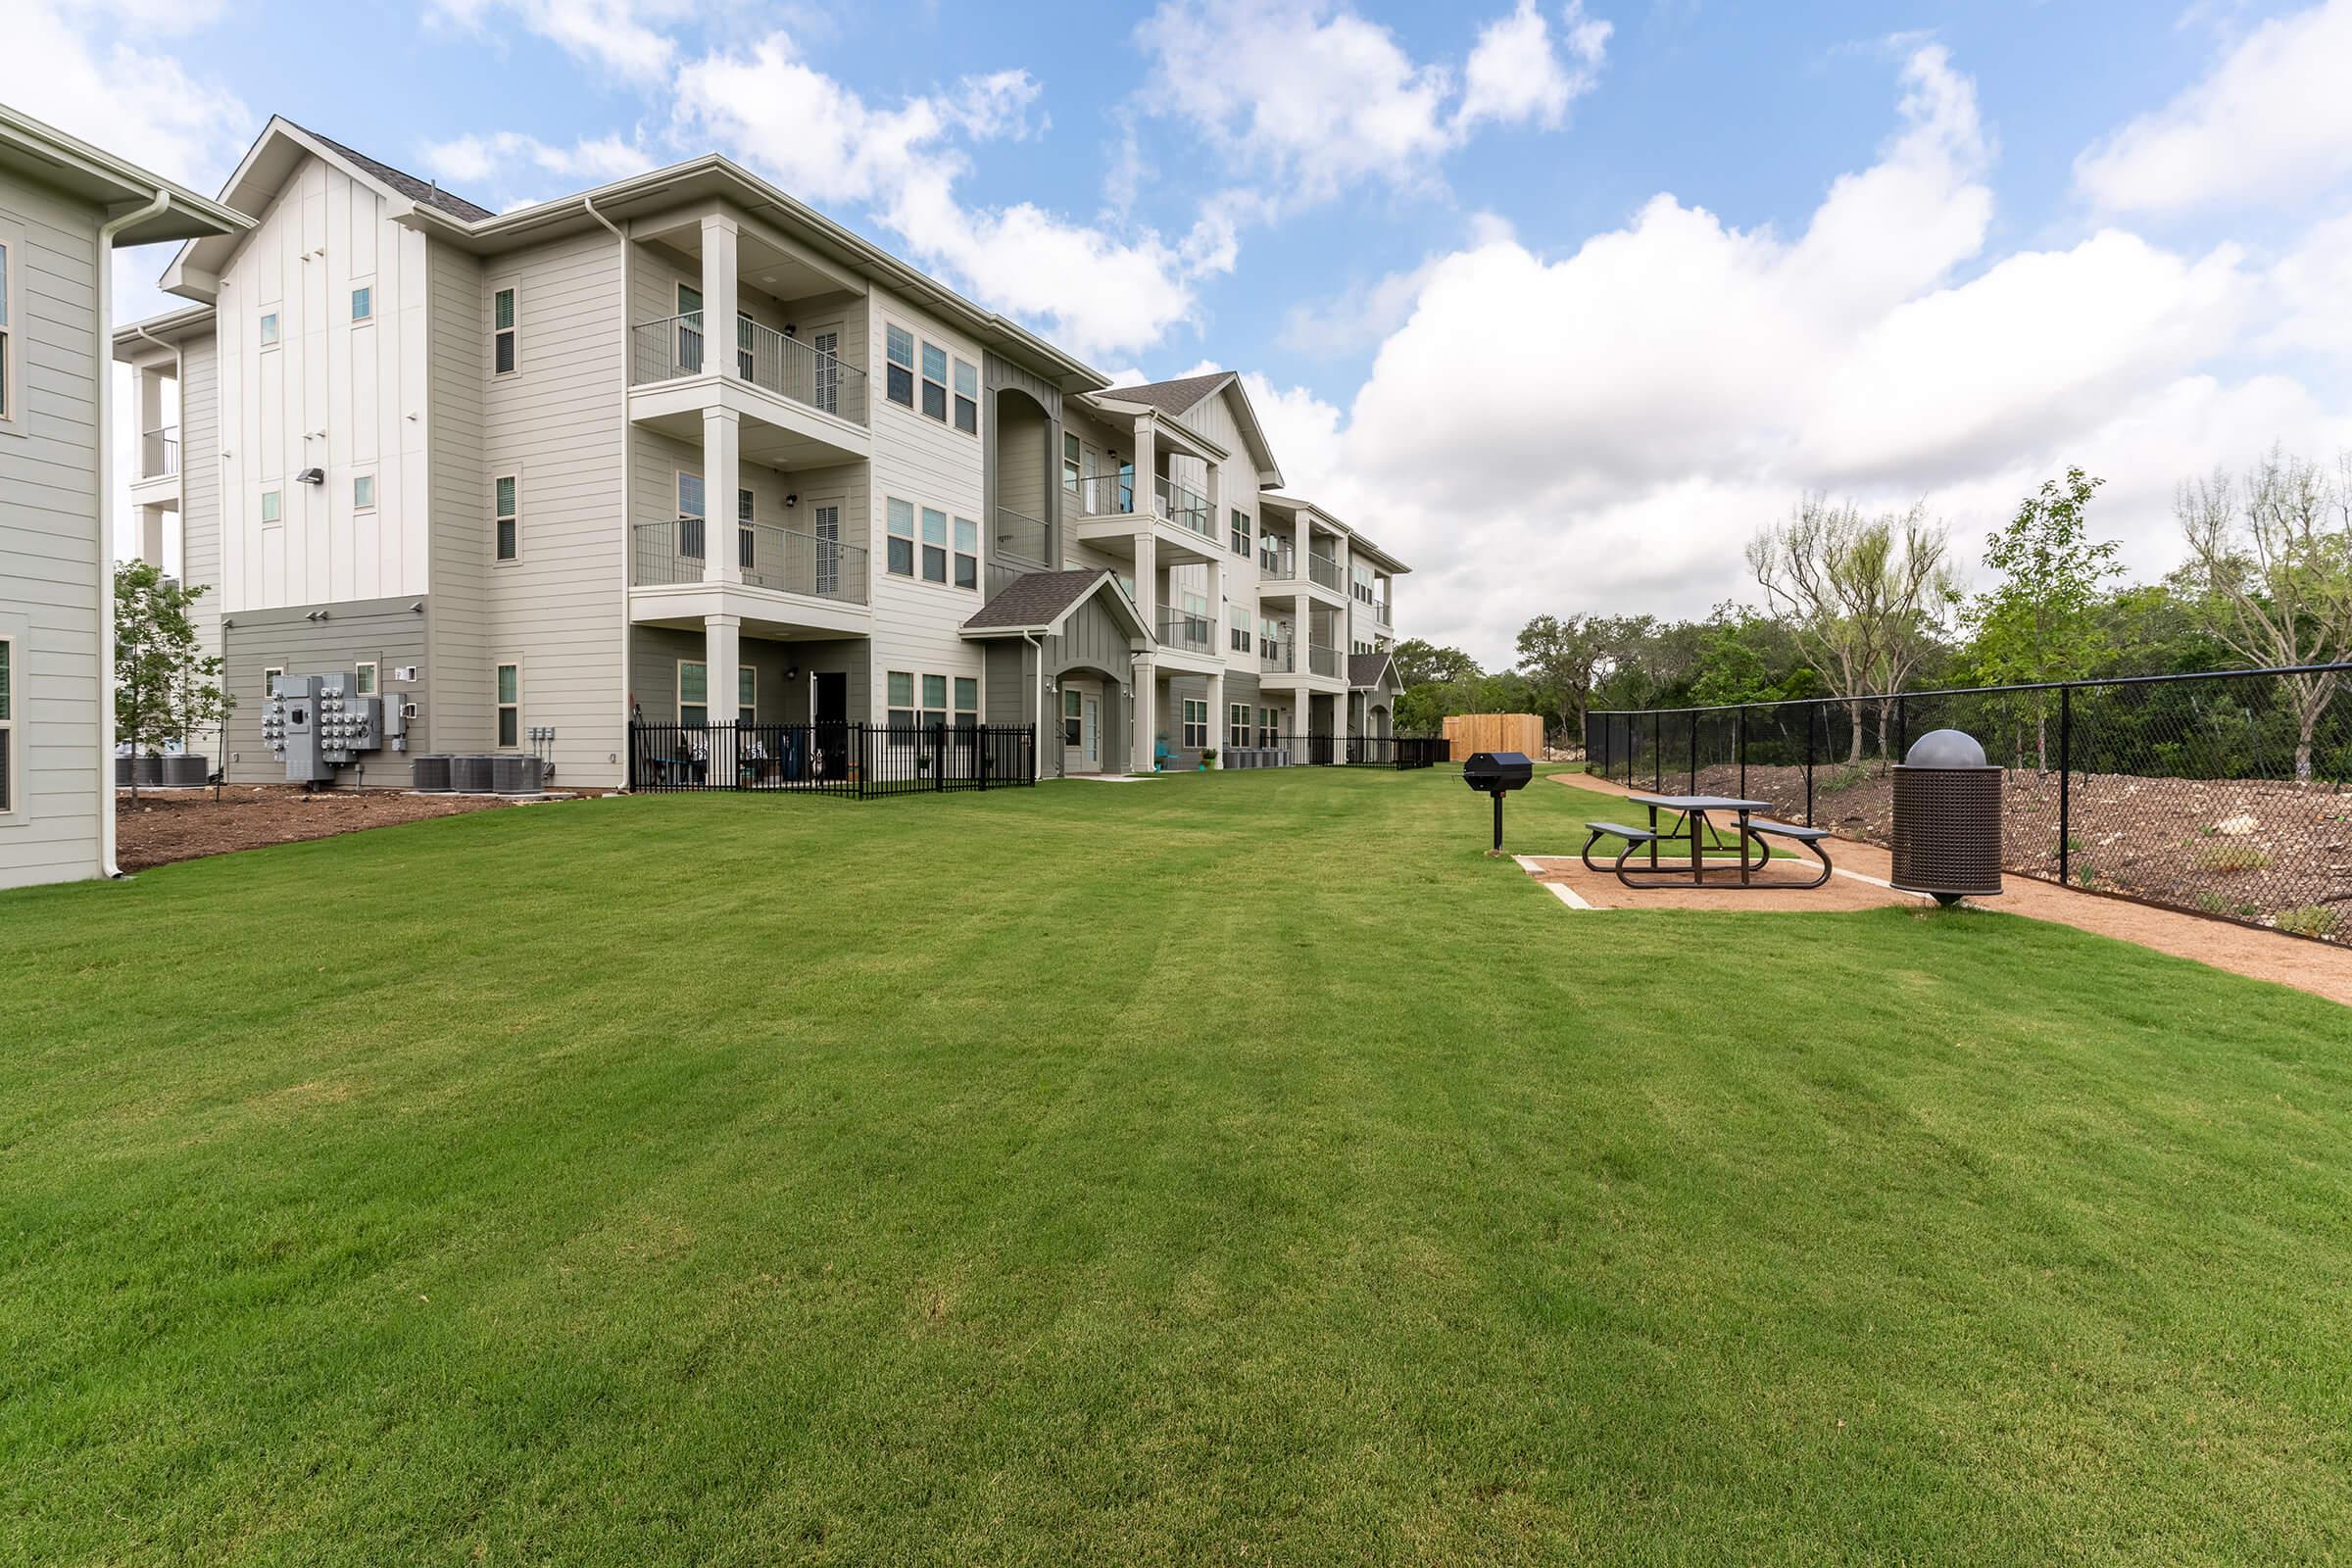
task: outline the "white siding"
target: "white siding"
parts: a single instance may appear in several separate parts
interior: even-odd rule
[[[0,814],[0,888],[92,876],[99,872],[101,809],[111,808],[111,780],[101,777],[101,703],[110,700],[99,654],[101,566],[97,538],[98,376],[105,359],[97,302],[97,220],[93,212],[0,172],[0,233],[10,244],[12,368],[19,382],[15,416],[0,425],[0,636],[12,639],[14,782],[10,810]]]
[[[205,656],[221,655],[223,603],[220,568],[220,365],[216,338],[207,336],[188,340],[181,346],[180,425],[180,475],[183,581],[208,589],[196,602],[191,615]],[[200,744],[217,744],[216,737],[206,736]]]

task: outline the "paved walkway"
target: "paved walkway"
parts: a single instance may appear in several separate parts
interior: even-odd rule
[[[2255,978],[2275,981],[2352,1006],[2352,949],[2079,890],[2014,874],[2005,876],[2003,897],[1980,902],[1983,907],[2062,923]],[[1876,845],[1840,838],[1833,841],[1829,852],[1837,866],[1882,882],[1891,874],[1891,855]],[[1642,792],[1592,775],[1548,774],[1558,783],[1598,794],[1624,796]],[[1740,908],[1740,892],[1706,893],[1707,907]],[[1687,898],[1696,890],[1684,889],[1673,906],[1691,906]],[[1607,885],[1621,894],[1629,893],[1611,877]],[[1848,906],[1843,901],[1831,901],[1822,907]],[[1642,897],[1628,894],[1624,907]]]

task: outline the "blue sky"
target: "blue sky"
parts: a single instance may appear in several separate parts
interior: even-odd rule
[[[2171,564],[2173,484],[2278,439],[2324,457],[2347,438],[2341,287],[2352,280],[2352,126],[2333,103],[2352,74],[2352,6],[2079,3],[1733,5],[1702,0],[1472,0],[1465,5],[1201,0],[1183,5],[683,4],[676,0],[438,0],[365,8],[194,0],[9,0],[24,47],[0,62],[0,98],[211,190],[273,111],[498,207],[568,193],[628,171],[717,148],[1115,373],[1170,376],[1210,363],[1249,371],[1291,481],[1422,567],[1398,595],[1405,625],[1496,658],[1538,610],[1691,612],[1745,592],[1739,545],[1809,488],[1890,507],[1926,501],[1966,548],[2037,479],[2074,461],[2109,473],[2103,517],[2143,571]],[[123,311],[154,307],[152,255],[125,264]]]

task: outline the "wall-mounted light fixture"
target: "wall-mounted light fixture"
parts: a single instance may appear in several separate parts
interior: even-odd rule
[[[798,503],[797,492],[787,494],[783,501],[787,511],[796,508]]]

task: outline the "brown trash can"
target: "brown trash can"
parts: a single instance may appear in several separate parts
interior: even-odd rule
[[[1966,897],[1990,897],[2002,894],[2002,768],[1987,763],[1981,744],[1961,731],[1945,729],[1923,736],[1892,770],[1891,884],[1897,889],[1930,895],[1946,906]]]

